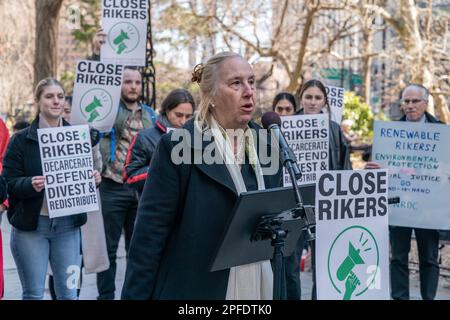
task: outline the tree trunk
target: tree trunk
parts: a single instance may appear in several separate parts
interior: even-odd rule
[[[398,5],[399,9],[394,17],[388,16],[382,13],[387,22],[397,33],[405,49],[405,53],[412,58],[411,70],[412,76],[411,83],[421,83],[430,90],[437,87],[437,80],[432,71],[433,63],[432,53],[430,46],[425,46],[424,42],[420,33],[420,29],[418,15],[418,8],[413,0],[400,0]],[[436,93],[440,90],[436,90],[433,96],[430,96],[430,100],[427,111],[434,115],[438,115],[441,121],[448,123],[450,116],[450,112],[443,96]],[[427,5],[431,6],[431,2]]]
[[[295,67],[293,71],[289,76],[290,80],[287,90],[289,92],[299,92],[301,84],[299,80],[300,80],[306,53],[308,40],[317,10],[317,7],[313,7],[308,10],[307,16],[302,35],[300,43],[300,48],[298,53]]]
[[[59,14],[63,1],[63,0],[35,0],[36,16],[35,60],[34,65],[34,85],[36,85],[40,80],[50,76],[56,76],[57,68],[57,61],[58,45],[57,47],[58,33]]]
[[[372,55],[373,41],[373,33],[374,33],[373,29],[369,28],[363,32],[365,54],[362,60],[363,68],[362,96],[365,102],[370,105],[371,85],[371,68],[373,59]]]

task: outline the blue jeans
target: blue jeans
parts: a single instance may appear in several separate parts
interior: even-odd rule
[[[78,283],[81,267],[81,239],[79,227],[74,227],[70,216],[51,219],[46,216],[40,216],[36,231],[23,231],[13,228],[11,235],[11,249],[18,271],[23,291],[23,300],[39,300],[43,299],[45,287],[45,281],[47,273],[49,260],[54,278],[56,295],[58,300],[77,300],[77,293]]]

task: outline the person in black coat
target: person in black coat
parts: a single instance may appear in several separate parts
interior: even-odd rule
[[[5,179],[1,176],[0,177],[0,202],[2,202],[6,200],[7,196],[7,183]]]
[[[324,84],[320,80],[312,79],[307,81],[302,85],[299,96],[300,102],[300,110],[295,114],[319,114],[325,111],[331,116],[331,112]],[[340,125],[330,119],[329,124],[329,170],[351,170],[352,166],[350,160],[350,152]],[[299,265],[303,248],[302,244],[298,244],[297,249],[291,257],[287,259],[286,266],[287,271],[292,270],[286,279],[287,293],[289,299],[299,299],[301,294],[299,276]],[[315,262],[315,241],[311,241],[311,263],[313,278],[312,299],[316,299],[316,285]],[[303,241],[302,235],[299,241]]]
[[[46,78],[38,83],[35,92],[35,99],[38,106],[39,113],[30,126],[15,134],[9,142],[4,158],[2,175],[8,183],[9,206],[7,216],[12,227],[11,240],[11,249],[18,271],[23,291],[23,299],[43,299],[48,262],[50,262],[55,280],[55,288],[58,299],[77,299],[76,286],[68,286],[72,274],[67,272],[69,267],[80,266],[81,262],[80,247],[81,249],[80,228],[86,221],[86,214],[84,213],[50,219],[44,192],[45,184],[45,178],[42,174],[42,169],[37,130],[41,128],[46,128],[71,125],[62,119],[64,99],[64,91],[61,84],[53,78]],[[100,182],[100,174],[94,170],[96,184]]]
[[[255,76],[249,63],[236,53],[225,52],[212,56],[205,65],[199,65],[194,69],[193,80],[200,84],[201,98],[198,114],[181,129],[176,130],[162,137],[154,154],[139,205],[135,228],[130,248],[124,285],[121,299],[271,299],[273,276],[269,260],[213,272],[209,272],[209,266],[239,194],[247,191],[281,186],[281,171],[278,156],[271,176],[264,171],[257,157],[261,156],[258,145],[267,145],[270,140],[261,138],[256,132],[263,130],[251,121],[256,99]]]
[[[420,291],[423,300],[433,300],[437,293],[440,269],[438,260],[439,254],[439,231],[430,229],[404,227],[400,226],[390,226],[391,260],[390,258],[391,286],[391,295],[394,300],[409,300],[409,263],[408,259],[410,250],[412,230],[414,230],[417,244],[419,261],[420,285]],[[400,120],[408,122],[444,124],[425,111],[428,105],[429,92],[424,86],[417,84],[410,84],[403,89],[401,96],[402,109],[405,114]],[[366,165],[365,169],[380,169],[381,165],[376,162],[369,161]]]
[[[155,127],[141,130],[135,137],[128,151],[125,164],[125,174],[124,181],[137,190],[139,196],[143,189],[151,159],[155,151],[157,145],[162,135],[168,132],[170,128],[180,128],[192,117],[195,107],[194,99],[187,89],[175,89],[170,92],[167,97],[163,100],[160,114],[156,121]]]

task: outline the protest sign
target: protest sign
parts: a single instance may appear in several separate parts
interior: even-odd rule
[[[101,61],[107,63],[114,63],[123,65],[146,66],[146,61],[147,26],[148,22],[148,0],[124,0],[120,1],[114,0],[102,0],[102,26],[107,35],[106,42],[101,48]]]
[[[400,196],[400,203],[391,206],[389,225],[432,229],[450,229],[450,150],[447,145],[450,140],[450,127],[445,125],[428,123],[415,123],[399,121],[391,122],[375,121],[374,126],[374,139],[372,160],[389,170],[389,197]]]
[[[328,170],[329,160],[329,119],[327,114],[318,114],[316,115],[304,115],[286,116],[282,117],[282,132],[288,144],[294,153],[302,175],[302,179],[298,180],[298,185],[302,185],[316,182],[320,171]],[[291,180],[287,170],[283,167],[283,186],[291,186]]]
[[[344,88],[332,86],[326,86],[325,88],[326,90],[328,101],[330,107],[331,115],[331,120],[339,124],[341,123],[343,114],[344,104],[344,92],[345,92]]]
[[[316,223],[316,255],[317,295],[318,299],[355,300],[382,299],[389,299],[389,268],[388,201],[387,195],[388,177],[386,170],[365,170],[351,171],[324,171],[317,182],[315,207]]]
[[[92,150],[89,131],[89,127],[86,124],[81,126],[68,126],[52,128],[38,129],[38,137],[43,173],[45,177],[45,192],[50,218],[66,216],[86,212],[95,211],[99,209],[95,181],[93,174],[93,165]]]
[[[70,120],[70,124],[88,124],[102,132],[110,132],[116,118],[121,96],[123,66],[112,64],[105,64],[101,62],[83,60],[77,63]]]

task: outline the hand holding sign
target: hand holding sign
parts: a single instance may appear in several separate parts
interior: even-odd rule
[[[38,138],[41,157],[43,177],[33,177],[32,182],[34,189],[39,192],[45,187],[45,191],[50,218],[54,218],[99,210],[96,188],[96,184],[100,183],[101,179],[100,174],[94,170],[93,165],[91,141],[89,134],[89,127],[85,125],[81,126],[68,126],[52,128],[38,129]]]
[[[32,185],[36,192],[40,192],[44,189],[45,185],[45,177],[43,176],[35,176],[33,177],[32,178]]]
[[[96,170],[94,170],[93,173],[93,178],[94,176],[96,186],[100,186],[98,185],[100,184],[102,179],[100,173]]]
[[[99,28],[96,33],[94,37],[93,46],[93,52],[98,55],[100,54],[101,46],[106,43],[106,37],[107,35],[103,28]]]

